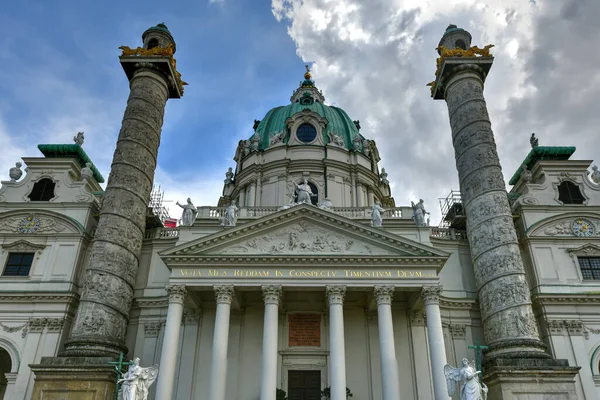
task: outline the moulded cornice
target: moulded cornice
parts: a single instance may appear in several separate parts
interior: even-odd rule
[[[75,293],[55,294],[57,293],[26,293],[28,292],[20,293],[0,293],[0,301],[5,302],[32,303],[67,303],[75,301],[79,302],[79,295]]]
[[[591,293],[569,294],[570,295],[562,294],[540,294],[532,296],[532,300],[533,304],[538,306],[557,305],[570,305],[593,304],[600,304],[600,294],[596,291]]]

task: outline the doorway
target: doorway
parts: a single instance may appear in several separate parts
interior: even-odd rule
[[[321,372],[313,370],[290,370],[288,373],[288,400],[321,400]]]

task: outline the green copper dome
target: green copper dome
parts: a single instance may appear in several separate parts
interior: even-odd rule
[[[343,109],[323,104],[324,99],[320,93],[316,88],[312,80],[309,72],[307,72],[303,81],[292,97],[292,103],[286,106],[282,106],[271,109],[260,122],[254,131],[259,137],[258,150],[266,150],[269,146],[270,138],[285,132],[283,136],[283,142],[288,143],[292,132],[287,131],[286,120],[298,113],[302,112],[307,109],[326,119],[327,124],[323,132],[323,140],[326,145],[330,142],[330,137],[329,133],[334,133],[342,137],[347,150],[353,150],[353,141],[357,135],[360,139],[360,150],[362,150],[362,142],[365,138],[360,135],[358,127]]]

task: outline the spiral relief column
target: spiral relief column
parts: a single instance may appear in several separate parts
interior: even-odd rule
[[[84,288],[71,335],[61,356],[117,356],[122,352],[128,353],[124,342],[145,229],[148,204],[153,182],[166,102],[168,98],[179,98],[182,94],[182,85],[172,56],[175,51],[175,43],[166,26],[160,24],[143,33],[144,48],[132,49],[124,47],[120,61],[130,80],[130,92],[111,167],[110,177],[104,195],[97,228],[92,246],[89,265],[86,272]]]
[[[432,93],[435,99],[445,99],[447,103],[464,210],[467,218],[467,234],[470,245],[486,343],[489,347],[486,358],[503,357],[530,357],[549,358],[544,345],[540,340],[532,309],[529,289],[519,249],[499,159],[483,92],[484,81],[493,61],[486,49],[469,48],[471,36],[467,31],[450,26],[440,43],[438,67]]]

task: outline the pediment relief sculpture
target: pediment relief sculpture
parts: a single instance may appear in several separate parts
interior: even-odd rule
[[[574,215],[572,216],[552,219],[546,222],[538,223],[540,226],[534,226],[528,236],[552,236],[575,237],[592,237],[599,236],[600,230],[600,218],[591,216],[584,216]]]
[[[50,216],[45,213],[37,213],[21,213],[17,214],[9,213],[5,213],[11,215],[5,216],[0,214],[0,232],[6,233],[27,234],[40,234],[63,233],[81,233],[73,226],[73,223],[68,223],[59,217]]]
[[[587,244],[585,245],[580,247],[569,249],[566,250],[573,256],[586,257],[599,257],[600,255],[600,246],[599,246],[592,244]]]

